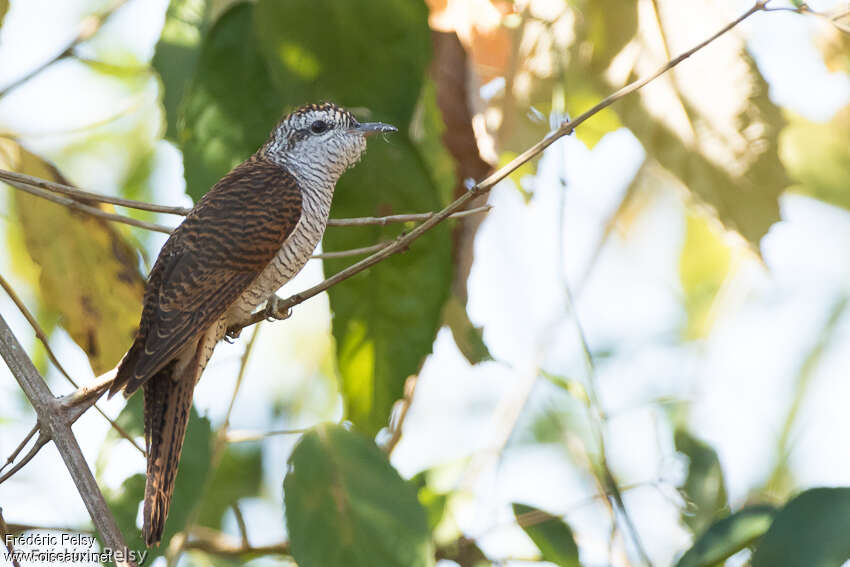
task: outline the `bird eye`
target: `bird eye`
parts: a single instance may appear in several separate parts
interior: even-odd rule
[[[321,120],[317,120],[312,123],[310,127],[311,131],[315,134],[321,134],[329,129],[329,125],[325,121]]]

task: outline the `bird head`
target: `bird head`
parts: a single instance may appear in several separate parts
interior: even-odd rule
[[[373,135],[398,131],[394,126],[378,122],[359,123],[350,112],[331,103],[303,106],[284,117],[277,125],[263,149],[268,158],[283,165],[301,179],[317,178],[335,183],[345,170],[357,163],[366,148],[366,138]]]

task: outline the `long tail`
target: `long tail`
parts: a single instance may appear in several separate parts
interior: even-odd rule
[[[143,517],[143,533],[147,546],[158,544],[161,539],[173,492],[180,457],[190,413],[195,382],[195,372],[189,372],[180,377],[173,376],[176,361],[173,361],[144,383],[144,410],[147,451],[147,469]]]

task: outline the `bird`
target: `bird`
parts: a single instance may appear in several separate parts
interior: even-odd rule
[[[246,318],[264,303],[267,316],[276,316],[276,291],[302,269],[324,234],[335,186],[342,174],[361,159],[369,136],[398,131],[394,126],[379,122],[358,122],[352,113],[332,103],[304,105],[282,118],[260,149],[225,175],[200,199],[162,247],[147,281],[139,327],[131,346],[120,363],[109,391],[109,398],[121,390],[127,398],[142,387],[147,461],[143,513],[143,536],[148,547],[160,544],[173,493],[176,475],[196,385],[214,349],[232,324]]]

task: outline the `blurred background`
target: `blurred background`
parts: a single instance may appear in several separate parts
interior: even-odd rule
[[[168,529],[154,565],[277,565],[289,561],[281,484],[300,429],[332,421],[377,440],[398,472],[417,488],[439,565],[642,565],[748,565],[753,546],[789,500],[811,488],[850,485],[849,414],[850,293],[850,55],[845,2],[813,1],[806,15],[777,0],[758,13],[663,76],[594,117],[497,185],[485,199],[491,210],[437,227],[403,253],[294,308],[291,319],[246,329],[235,345],[220,344],[199,385]],[[364,118],[394,123],[401,133],[372,141],[363,161],[338,184],[332,218],[437,211],[476,181],[617,89],[707,38],[753,5],[740,0],[436,0],[420,1],[231,0],[0,0],[0,167],[72,184],[88,190],[166,205],[190,206],[223,174],[258,148],[280,115],[303,103],[333,100]],[[59,362],[81,384],[113,368],[128,347],[139,316],[144,278],[167,235],[85,216],[3,184],[0,194],[0,274],[41,325]],[[2,513],[11,527],[92,530],[88,515],[55,448],[49,444],[24,469],[0,485]],[[92,409],[73,428],[128,539],[136,536],[145,457]],[[5,366],[0,371],[0,457],[4,461],[32,427],[36,416]],[[8,293],[0,295],[0,310],[57,395],[73,391]],[[413,227],[329,227],[322,246],[325,253],[377,244]],[[711,527],[728,518],[748,520],[713,561],[682,557]],[[285,297],[320,281],[358,258],[313,261],[278,294]],[[141,446],[140,397],[99,402]],[[846,535],[850,498],[842,491],[816,514]],[[174,227],[181,218],[118,207],[117,213]],[[242,535],[268,553],[238,552]],[[178,546],[167,541],[178,531],[192,536]]]

